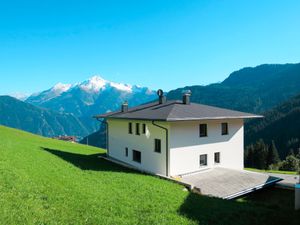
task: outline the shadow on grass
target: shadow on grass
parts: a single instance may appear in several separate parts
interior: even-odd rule
[[[223,224],[228,225],[259,225],[263,224],[265,225],[270,224],[274,225],[281,224],[299,224],[300,212],[295,212],[291,207],[282,207],[278,208],[271,204],[271,207],[267,202],[263,205],[256,199],[259,197],[253,197],[257,193],[253,193],[251,197],[251,202],[247,201],[227,200],[197,195],[199,194],[189,193],[183,204],[181,206],[178,211],[179,214],[195,221],[199,224],[210,224],[219,225]],[[275,189],[269,189],[269,191],[273,191]]]
[[[119,172],[134,173],[138,173],[135,171],[130,169],[116,164],[108,161],[99,157],[104,156],[107,154],[103,153],[102,153],[87,155],[80,154],[53,149],[41,147],[41,149],[46,151],[68,162],[81,169],[82,170],[103,171]]]

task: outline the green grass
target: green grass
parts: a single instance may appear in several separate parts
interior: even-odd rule
[[[300,213],[295,213],[292,209],[292,203],[289,199],[280,209],[255,201],[245,200],[229,201],[201,196],[184,191],[182,186],[156,177],[139,173],[108,162],[97,157],[106,152],[101,149],[44,138],[20,131],[0,126],[0,224],[114,224],[221,224],[247,224],[251,225],[260,224],[288,224],[298,224]]]
[[[280,210],[284,210],[288,209],[293,210],[294,206],[294,191],[292,190],[283,189],[271,187],[265,189],[263,189],[256,192],[240,198],[235,201],[241,202],[254,203],[254,204],[274,209]]]
[[[252,168],[244,168],[247,170],[255,172],[262,172],[273,173],[282,174],[297,175],[297,172],[293,171],[288,171],[272,170],[263,170]]]

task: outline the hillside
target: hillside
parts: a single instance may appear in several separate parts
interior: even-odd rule
[[[93,146],[102,148],[106,148],[106,127],[104,123],[102,123],[98,122],[100,123],[100,127],[99,130],[85,137],[81,140],[80,141],[81,144],[84,144]]]
[[[265,142],[270,143],[274,140],[279,152],[282,159],[289,153],[290,149],[293,149],[296,153],[300,147],[300,95],[297,96],[292,98],[280,105],[269,111],[264,114],[265,118],[257,120],[253,120],[246,124],[245,129],[245,143],[248,144],[253,143],[262,137]]]
[[[266,64],[255,67],[248,67],[231,73],[227,79],[220,83],[203,86],[189,86],[171,91],[167,94],[169,99],[181,99],[181,97],[183,90],[191,90],[192,92],[191,100],[195,102],[216,106],[228,108],[247,112],[260,113],[269,109],[300,93],[300,63],[296,64]]]
[[[71,114],[61,113],[56,112],[38,107],[29,104],[8,96],[0,96],[0,124],[15,128],[21,129],[26,131],[45,136],[51,137],[53,136],[64,135],[85,136],[90,133],[92,129],[86,126],[77,118]]]
[[[98,158],[98,156],[105,153],[102,149],[64,142],[33,135],[25,132],[0,126],[0,211],[0,224],[218,224],[242,224],[246,225],[265,224],[283,224],[287,221],[291,224],[297,224],[299,215],[292,210],[292,204],[285,209],[282,204],[274,205],[267,205],[244,200],[240,201],[229,201],[201,196],[184,191],[183,187],[174,183],[151,176],[132,171]],[[293,198],[288,198],[291,204]]]

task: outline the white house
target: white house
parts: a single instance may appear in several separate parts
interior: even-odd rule
[[[219,167],[233,169],[243,169],[244,164],[243,160],[244,148],[244,119],[262,117],[257,115],[199,104],[190,103],[190,93],[183,94],[183,101],[167,101],[161,90],[158,91],[159,97],[158,101],[138,106],[129,109],[127,103],[123,104],[120,111],[108,113],[96,116],[96,118],[105,118],[107,125],[107,153],[109,157],[123,162],[144,171],[167,176],[171,176],[187,174],[209,168]]]

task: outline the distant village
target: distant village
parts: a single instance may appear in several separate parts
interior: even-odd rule
[[[69,136],[59,135],[61,136],[51,137],[54,139],[66,141],[74,143],[78,142],[78,140],[76,136]]]

